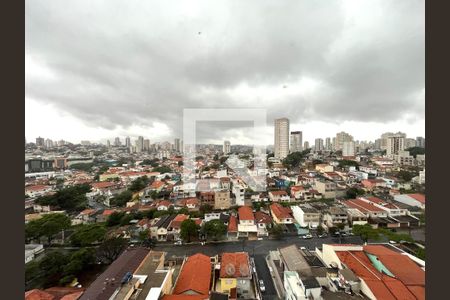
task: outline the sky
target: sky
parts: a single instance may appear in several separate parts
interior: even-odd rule
[[[290,121],[290,131],[303,131],[303,138],[311,143],[317,138],[334,137],[338,131],[346,131],[359,140],[374,140],[385,132],[403,131],[410,137],[425,136],[425,31],[424,0],[276,1],[123,1],[107,0],[79,1],[37,0],[26,2],[25,63],[25,136],[28,142],[39,136],[56,140],[64,139],[73,142],[87,140],[103,142],[107,139],[143,136],[153,142],[170,141],[183,135],[183,108],[261,108],[266,110],[267,126],[251,130],[249,122],[203,122],[197,129],[199,142],[220,144],[227,139],[233,144],[250,144],[256,140],[260,143],[273,144],[273,119],[287,117]],[[219,113],[211,116],[211,120],[220,121]]]

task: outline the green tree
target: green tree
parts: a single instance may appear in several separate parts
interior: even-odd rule
[[[147,228],[146,230],[140,231],[138,235],[138,237],[139,241],[143,244],[150,238],[149,231]]]
[[[338,166],[341,168],[343,168],[351,166],[358,167],[359,165],[359,163],[355,161],[351,160],[340,160]]]
[[[303,152],[294,152],[287,155],[287,156],[282,162],[285,167],[292,168],[298,167],[303,160],[304,160],[304,156]]]
[[[115,196],[110,200],[111,205],[114,206],[120,207],[125,206],[127,202],[128,202],[132,199],[133,193],[131,192],[132,191],[126,190]]]
[[[154,172],[158,172],[162,174],[167,173],[171,173],[173,172],[171,168],[167,166],[160,166],[153,169]]]
[[[147,176],[143,176],[138,178],[133,181],[128,189],[129,190],[133,192],[135,192],[139,191],[143,189],[148,185],[149,181],[149,180]]]
[[[207,213],[213,212],[212,211],[213,207],[211,205],[207,204],[202,204],[201,206],[200,204],[199,210],[201,213],[203,215]]]
[[[405,150],[408,151],[409,151],[410,155],[412,155],[415,159],[418,154],[422,155],[420,154],[425,154],[425,148],[417,147],[411,147]]]
[[[35,202],[41,205],[48,205],[55,206],[68,212],[77,212],[82,210],[87,207],[87,202],[86,193],[90,192],[91,188],[89,184],[80,184],[60,189],[53,195],[39,197]]]
[[[30,239],[35,238],[39,238],[43,236],[47,237],[48,241],[48,244],[50,244],[53,236],[63,230],[67,229],[71,226],[71,222],[69,217],[62,213],[51,213],[53,214],[48,214],[39,219],[30,221],[26,226],[25,230],[26,236]]]
[[[322,235],[324,233],[324,229],[320,224],[317,228],[317,233],[318,235]]]
[[[220,239],[226,234],[227,230],[227,226],[220,220],[212,220],[207,222],[206,222],[204,226],[204,231],[209,239],[218,240]]]
[[[373,240],[377,240],[380,238],[379,233],[377,230],[373,229],[371,225],[370,224],[367,224],[363,225],[354,225],[352,229],[352,230],[355,235],[359,235],[363,240],[365,242],[366,242],[370,239]]]
[[[98,247],[97,252],[97,258],[101,261],[106,264],[108,264],[112,262],[119,257],[119,256],[126,247],[127,246],[127,242],[128,241],[123,238],[118,237],[115,237],[107,239]]]
[[[87,246],[99,241],[103,240],[106,233],[106,229],[102,225],[96,224],[90,224],[86,225],[82,225],[76,228],[75,232],[70,236],[71,244],[74,246]]]
[[[119,225],[122,218],[125,214],[124,212],[113,212],[108,218],[106,222],[106,226],[110,227],[114,226]]]
[[[39,269],[41,270],[42,278],[44,278],[43,287],[46,288],[57,284],[60,279],[64,273],[64,267],[70,262],[70,257],[59,251],[53,251],[48,253],[43,257],[39,263]]]
[[[199,227],[195,222],[195,221],[191,219],[187,219],[182,222],[180,228],[180,234],[181,238],[185,241],[190,242],[192,237],[196,237],[198,233]]]
[[[354,187],[350,187],[346,192],[346,198],[350,199],[354,199],[358,196],[364,195],[365,193],[365,191],[361,189]]]
[[[417,176],[418,174],[413,173],[405,170],[400,170],[397,174],[398,178],[402,179],[403,181],[407,182],[411,181],[413,177]]]
[[[274,224],[270,230],[269,229],[269,233],[275,237],[277,239],[281,239],[283,237],[284,233],[283,227],[279,224]]]

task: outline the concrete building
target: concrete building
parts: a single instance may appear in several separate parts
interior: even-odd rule
[[[353,136],[345,132],[340,132],[336,134],[336,138],[334,143],[333,141],[334,147],[335,145],[335,150],[341,150],[342,152],[344,142],[349,142],[353,141]]]
[[[231,145],[230,141],[224,141],[223,148],[223,152],[224,154],[228,154],[231,153]]]
[[[228,209],[232,206],[231,202],[230,193],[228,190],[222,190],[220,191],[215,191],[214,196],[214,209],[218,209],[223,210]]]
[[[405,144],[406,134],[402,133],[397,133],[388,137],[386,143],[386,155],[389,157],[393,157],[391,156],[396,155],[400,152],[398,151],[403,151],[405,148]]]
[[[315,151],[323,151],[324,149],[324,142],[322,138],[316,138],[315,141]]]
[[[145,151],[149,151],[150,149],[150,140],[148,139],[144,139],[143,144],[143,150]]]
[[[416,146],[418,147],[425,148],[425,138],[423,137],[417,137],[416,140]]]
[[[346,157],[349,156],[355,156],[355,142],[351,141],[346,141],[341,145],[343,145],[342,152],[342,156]]]
[[[244,199],[245,193],[245,189],[243,185],[237,181],[233,181],[232,184],[232,192],[235,198],[235,205],[242,206],[245,204]]]
[[[125,145],[126,147],[130,147],[131,145],[131,140],[129,136],[128,135],[125,139]]]
[[[303,150],[302,133],[302,131],[292,131],[290,137],[290,151],[291,153],[295,152],[299,152]]]
[[[117,146],[121,146],[121,142],[119,137],[116,137],[114,141],[114,146],[119,147]]]
[[[330,151],[332,150],[331,138],[329,137],[328,136],[325,140],[325,150]]]
[[[301,206],[293,206],[291,207],[293,214],[294,218],[301,227],[317,228],[320,224],[321,214],[318,210],[309,205],[303,205]]]
[[[182,152],[181,151],[181,142],[179,138],[175,138],[174,143],[174,150],[178,153]]]
[[[305,140],[303,149],[305,149],[305,150],[310,148],[309,142],[307,140],[306,142]]]
[[[289,119],[285,118],[281,118],[279,119],[275,119],[274,124],[274,128],[275,132],[274,137],[274,156],[277,158],[284,159],[289,153]]]

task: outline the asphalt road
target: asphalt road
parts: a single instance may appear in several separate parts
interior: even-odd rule
[[[262,254],[258,254],[254,256],[256,271],[260,280],[263,280],[265,288],[265,292],[262,292],[263,298],[264,299],[277,299],[277,295],[271,276],[266,263],[265,256],[267,256]]]
[[[342,239],[331,237],[321,238],[303,239],[295,236],[293,237],[285,237],[279,240],[266,239],[261,241],[244,241],[213,243],[208,243],[204,246],[197,244],[176,246],[172,244],[157,244],[153,249],[157,251],[164,251],[168,253],[167,257],[176,256],[190,256],[197,253],[202,253],[209,256],[214,256],[226,252],[236,252],[243,251],[248,252],[250,256],[261,255],[267,255],[270,250],[275,250],[279,248],[295,244],[299,247],[306,247],[306,248],[314,251],[315,247],[321,248],[323,243],[333,244],[346,243],[361,244],[364,242],[357,236],[351,236],[340,238]]]

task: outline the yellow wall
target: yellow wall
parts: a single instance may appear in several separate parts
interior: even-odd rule
[[[235,288],[236,288],[237,284],[237,280],[234,278],[220,278],[220,292],[225,293],[229,293],[230,289]]]
[[[105,181],[109,179],[118,178],[120,177],[118,176],[120,175],[116,174],[112,173],[114,174],[102,174],[99,176],[99,180],[101,181]]]

